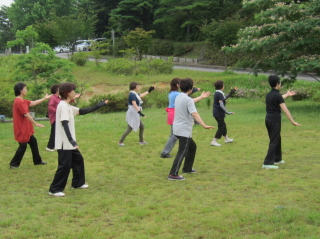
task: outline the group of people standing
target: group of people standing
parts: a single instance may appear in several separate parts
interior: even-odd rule
[[[24,99],[27,94],[26,84],[20,82],[14,86],[15,98],[13,106],[13,123],[15,140],[20,144],[10,164],[11,170],[19,167],[28,143],[32,152],[34,165],[45,165],[40,156],[33,126],[45,127],[35,122],[29,112],[29,107],[42,103],[45,99],[50,99],[48,106],[48,114],[51,126],[50,136],[46,150],[51,151],[58,150],[58,167],[49,189],[49,195],[58,196],[65,196],[64,192],[71,168],[73,172],[72,188],[84,189],[90,187],[85,182],[84,160],[79,150],[79,146],[76,141],[74,117],[90,113],[107,104],[108,100],[102,101],[93,107],[82,109],[69,104],[80,95],[75,93],[76,87],[73,83],[66,82],[59,85],[52,85],[51,90],[52,95],[47,95],[42,99],[31,101]],[[188,78],[183,79],[175,78],[170,82],[169,103],[167,109],[167,123],[171,128],[171,134],[159,157],[168,158],[174,157],[169,154],[179,139],[179,147],[168,176],[168,180],[184,180],[185,178],[179,175],[179,170],[184,159],[183,173],[197,173],[193,167],[197,146],[192,137],[192,129],[195,121],[205,129],[215,129],[205,124],[196,109],[195,103],[210,96],[211,92],[202,92],[200,96],[192,99],[189,95],[201,89],[194,87],[192,79]],[[302,126],[294,121],[283,100],[296,93],[289,90],[285,95],[280,95],[279,90],[281,86],[280,78],[276,76],[269,76],[269,83],[272,89],[266,98],[266,126],[270,140],[268,152],[262,168],[269,169],[278,169],[274,164],[284,163],[281,150],[281,108],[294,126]],[[148,91],[140,94],[138,82],[131,82],[129,86],[130,92],[128,98],[128,110],[126,115],[127,129],[122,135],[118,143],[119,146],[125,146],[123,142],[130,132],[139,130],[139,145],[149,144],[144,141],[144,125],[139,117],[146,117],[142,112],[142,99],[156,89],[152,85]],[[238,88],[233,87],[228,95],[224,95],[224,82],[219,80],[214,83],[216,90],[214,94],[213,115],[218,125],[218,129],[211,143],[212,146],[222,146],[216,141],[224,136],[226,144],[234,141],[227,136],[227,127],[225,121],[225,115],[235,114],[226,109],[226,101]]]

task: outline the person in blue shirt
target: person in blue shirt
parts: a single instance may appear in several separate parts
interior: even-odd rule
[[[145,142],[143,137],[144,131],[144,125],[141,120],[140,117],[147,117],[140,111],[142,111],[142,107],[141,106],[143,102],[141,98],[145,97],[147,95],[152,92],[155,88],[154,86],[151,86],[148,91],[145,92],[141,94],[137,93],[139,90],[139,86],[137,82],[131,82],[129,88],[130,88],[130,92],[128,98],[128,110],[126,116],[126,121],[128,124],[126,131],[123,133],[118,143],[119,146],[125,146],[124,141],[126,137],[132,130],[137,131],[139,128],[139,144],[142,145],[148,144],[149,143]]]

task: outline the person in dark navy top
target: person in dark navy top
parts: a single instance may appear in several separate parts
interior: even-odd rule
[[[295,95],[295,92],[289,90],[286,94],[282,95],[278,92],[281,87],[281,83],[279,77],[275,75],[270,75],[268,79],[270,85],[272,89],[266,96],[266,116],[265,123],[268,133],[270,141],[269,146],[268,152],[263,164],[262,168],[267,169],[278,169],[279,167],[273,164],[280,164],[286,161],[282,160],[281,139],[281,134],[280,136],[281,128],[281,108],[285,114],[294,126],[302,126],[294,121],[290,113],[285,104],[284,99],[290,96]]]
[[[225,143],[229,143],[233,142],[233,139],[228,138],[227,133],[227,129],[226,124],[224,120],[226,114],[230,115],[235,113],[227,111],[225,106],[226,104],[226,100],[231,96],[232,96],[237,89],[237,87],[233,88],[228,95],[225,96],[224,91],[223,93],[224,87],[224,82],[220,80],[219,80],[214,83],[214,84],[216,91],[214,94],[213,99],[214,100],[213,107],[213,115],[216,120],[218,124],[218,129],[211,143],[211,146],[222,146],[216,141],[219,139],[223,136],[225,137]]]

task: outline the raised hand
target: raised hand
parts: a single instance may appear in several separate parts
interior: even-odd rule
[[[44,99],[48,99],[52,97],[52,93],[51,95],[46,94],[44,98]]]
[[[291,90],[289,89],[286,94],[288,95],[286,96],[292,96],[296,94],[297,93],[293,91],[289,91]]]
[[[79,93],[77,93],[74,98],[75,99],[80,97],[82,95]]]
[[[206,98],[210,96],[212,94],[209,92],[202,92],[201,97],[202,98]]]

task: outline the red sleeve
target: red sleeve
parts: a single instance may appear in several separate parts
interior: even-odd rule
[[[27,113],[29,113],[29,106],[31,101],[27,100],[24,100],[17,102],[18,103],[17,106],[18,113],[21,115],[23,115]]]

